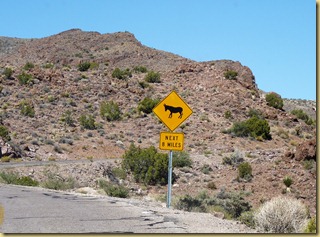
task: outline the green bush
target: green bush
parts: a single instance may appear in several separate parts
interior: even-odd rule
[[[158,99],[152,99],[148,97],[145,98],[141,101],[139,102],[138,106],[138,110],[143,112],[147,114],[153,113],[152,112],[153,108],[158,104],[160,100]]]
[[[224,77],[229,80],[235,80],[238,74],[237,72],[232,70],[229,70],[224,73]]]
[[[25,70],[29,70],[35,67],[33,63],[29,62],[28,62],[24,65],[23,69]]]
[[[147,72],[147,68],[144,66],[138,66],[134,67],[133,71],[134,69],[134,72],[146,73]]]
[[[232,118],[232,114],[230,110],[226,110],[228,111],[225,111],[224,116],[227,120],[228,119]]]
[[[122,168],[128,172],[132,172],[133,175],[136,181],[142,183],[154,185],[157,184],[163,185],[168,183],[168,155],[166,154],[158,153],[154,146],[148,148],[142,149],[139,147],[137,147],[132,143],[129,148],[123,156]]]
[[[248,211],[241,213],[241,214],[238,219],[240,222],[246,225],[251,228],[254,228],[255,227],[254,216],[254,212],[252,211]]]
[[[129,190],[125,187],[123,185],[119,185],[113,184],[104,180],[100,179],[98,182],[99,187],[103,189],[107,194],[107,195],[112,197],[127,198],[129,193]]]
[[[80,116],[79,120],[80,124],[83,128],[92,130],[96,129],[96,126],[94,117],[91,115],[84,114]]]
[[[67,190],[75,188],[77,185],[76,181],[72,177],[68,177],[66,178],[62,177],[50,172],[47,173],[47,178],[42,184],[43,187],[46,188],[56,190]]]
[[[187,167],[191,167],[192,163],[192,161],[189,154],[187,152],[183,151],[176,151],[178,152],[173,152],[172,163],[173,167],[180,167],[178,168]]]
[[[252,169],[251,165],[247,162],[245,162],[241,163],[238,167],[238,174],[240,178],[247,180],[251,180],[252,176]]]
[[[253,116],[247,120],[240,122],[235,122],[232,127],[228,132],[233,134],[238,137],[246,137],[250,136],[257,139],[261,137],[264,139],[271,139],[270,128],[269,124],[268,124],[267,120],[259,118],[255,116]]]
[[[11,140],[9,130],[4,125],[0,125],[0,137],[6,142]]]
[[[296,110],[292,110],[291,113],[292,114],[296,116],[298,116],[296,117],[304,121],[306,124],[311,125],[315,124],[315,121],[311,118],[301,109],[294,109]]]
[[[283,105],[283,101],[280,95],[276,93],[272,92],[268,94],[267,93],[266,98],[267,104],[272,107],[278,109],[282,109],[284,104]]]
[[[78,70],[82,72],[89,70],[89,69],[91,65],[91,63],[89,62],[81,62],[83,63],[79,63],[78,66]]]
[[[20,111],[22,115],[30,117],[34,117],[35,115],[35,110],[33,105],[32,102],[25,100],[24,100],[19,103],[19,105]]]
[[[285,176],[283,180],[283,184],[284,183],[286,187],[290,187],[292,185],[293,181],[291,177],[287,176]]]
[[[32,75],[24,72],[22,72],[22,73],[18,75],[18,79],[20,84],[23,85],[29,84],[32,83],[33,79]]]
[[[122,80],[128,79],[128,77],[132,77],[132,73],[131,73],[130,69],[126,68],[128,69],[122,70],[118,68],[115,68],[112,73],[112,77],[115,78]]]
[[[153,83],[159,83],[161,82],[160,78],[160,74],[159,72],[149,71],[145,77],[144,79],[146,82]]]
[[[3,72],[3,74],[5,77],[5,79],[10,79],[11,78],[13,74],[13,70],[10,68],[5,68]]]
[[[213,197],[209,197],[205,192],[201,192],[198,196],[194,197],[187,195],[180,197],[178,201],[175,205],[176,208],[182,210],[196,212],[210,212],[211,209],[217,210],[217,209],[221,211],[232,218],[236,218],[240,217],[242,213],[247,212],[251,210],[251,205],[246,201],[244,199],[240,193],[228,193],[223,189],[217,194]]]
[[[121,112],[119,107],[118,104],[112,101],[107,101],[109,102],[103,101],[100,105],[100,113],[101,117],[107,120],[108,121],[113,121],[120,120],[121,118]]]
[[[316,233],[317,228],[316,227],[316,218],[314,217],[312,218],[308,221],[308,222],[306,227],[304,231],[304,233]]]
[[[19,177],[18,174],[17,174],[13,172],[1,172],[0,175],[0,177],[5,183],[10,184],[20,185],[27,186],[38,186],[39,184],[39,182],[35,180],[34,180],[30,177],[29,176],[25,176]]]
[[[65,125],[71,126],[75,126],[74,122],[75,124],[75,122],[73,118],[72,112],[69,110],[68,110],[64,112],[61,118],[61,121],[65,123]]]

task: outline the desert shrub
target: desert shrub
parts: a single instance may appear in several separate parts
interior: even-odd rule
[[[203,203],[203,200],[200,199],[195,197],[191,197],[191,196],[187,194],[179,199],[177,203],[175,204],[175,208],[178,208],[176,209],[192,212],[205,212],[205,207]]]
[[[71,111],[69,110],[68,110],[64,112],[61,118],[61,121],[65,123],[65,125],[71,126],[75,126],[74,122],[75,124],[75,122]]]
[[[248,202],[244,200],[243,196],[239,193],[227,193],[223,188],[219,193],[212,197],[210,197],[204,192],[199,193],[195,198],[189,195],[184,196],[179,198],[179,199],[175,205],[176,208],[182,210],[196,212],[210,212],[210,210],[218,210],[228,216],[235,219],[241,216],[242,213],[247,212],[251,210],[251,206]]]
[[[132,77],[132,73],[131,72],[128,68],[124,70],[118,69],[120,68],[115,68],[112,73],[112,77],[115,78],[122,80],[124,80],[128,78],[128,77]]]
[[[34,117],[35,115],[35,110],[33,105],[32,102],[25,100],[24,100],[19,103],[19,105],[20,111],[22,115],[30,117]]]
[[[224,165],[228,165],[237,166],[244,161],[243,152],[242,154],[239,150],[235,150],[231,155],[230,157],[224,157],[222,163]]]
[[[133,175],[136,181],[142,183],[154,185],[156,184],[165,185],[168,181],[168,155],[166,154],[158,153],[154,146],[149,147],[144,149],[137,147],[132,143],[129,148],[123,156],[122,168],[128,172],[132,172]]]
[[[134,70],[134,72],[146,73],[147,72],[147,68],[144,66],[135,66],[133,70]]]
[[[126,177],[126,171],[121,168],[117,167],[116,167],[112,169],[112,172],[114,176],[121,179],[125,179]]]
[[[82,72],[89,70],[90,66],[91,66],[90,62],[82,62],[78,64],[78,70]]]
[[[266,98],[267,104],[272,107],[278,109],[282,109],[283,107],[283,100],[279,94],[272,92],[268,94],[267,93]]]
[[[39,182],[35,180],[28,176],[24,176],[20,177],[19,176],[17,173],[11,172],[0,172],[0,177],[3,181],[3,182],[7,184],[11,184],[27,186],[38,186],[39,184]]]
[[[239,178],[241,178],[247,180],[251,180],[252,176],[252,169],[251,165],[247,162],[245,162],[241,163],[238,167],[238,172]]]
[[[107,101],[109,102],[103,101],[100,105],[100,113],[101,117],[107,120],[108,121],[113,121],[120,120],[121,118],[121,112],[119,107],[118,104],[113,101]]]
[[[129,193],[129,191],[127,188],[122,185],[113,184],[104,180],[100,179],[98,182],[99,187],[103,189],[106,193],[107,195],[112,197],[127,198]]]
[[[0,177],[3,183],[10,184],[15,184],[17,181],[19,177],[17,173],[11,172],[0,172]]]
[[[153,83],[159,83],[161,82],[160,78],[160,74],[159,72],[149,71],[145,77],[144,79],[146,82]]]
[[[8,68],[6,67],[3,72],[3,74],[5,77],[5,79],[10,79],[11,78],[13,74],[13,70],[10,68]]]
[[[224,77],[229,80],[235,80],[238,74],[237,72],[232,70],[229,70],[224,73]]]
[[[232,128],[227,131],[232,134],[233,134],[238,137],[246,137],[250,136],[257,139],[261,137],[264,139],[271,139],[270,128],[269,124],[268,124],[267,120],[258,118],[259,117],[254,116],[242,122],[235,122],[232,127]]]
[[[6,142],[11,140],[9,131],[6,126],[2,125],[0,125],[0,137]]]
[[[148,87],[149,87],[149,83],[148,83],[144,81],[139,81],[138,83],[140,87],[144,89]]]
[[[28,62],[24,65],[23,69],[25,70],[29,70],[35,67],[33,63],[29,62]]]
[[[252,211],[245,211],[247,212],[242,212],[238,219],[240,222],[248,226],[248,227],[253,228],[255,227],[254,216],[254,212]]]
[[[189,154],[187,152],[183,151],[175,151],[174,153],[173,151],[172,163],[173,167],[180,167],[178,168],[187,167],[191,167],[192,163],[192,161]]]
[[[152,113],[153,108],[158,104],[160,100],[158,99],[154,99],[147,97],[145,98],[141,101],[139,102],[138,106],[138,110],[148,114]]]
[[[250,108],[248,114],[249,117],[255,117],[253,116],[260,118],[260,119],[264,119],[263,113],[261,111],[254,109]]]
[[[2,161],[0,162],[10,162],[11,158],[10,156],[2,156],[0,160]]]
[[[276,197],[265,203],[261,206],[255,214],[254,217],[257,229],[260,231],[270,233],[301,233],[307,222],[307,211],[304,205],[298,200],[292,198],[284,197]]]
[[[307,224],[306,228],[304,229],[304,233],[316,233],[316,218],[314,217],[310,219]]]
[[[228,119],[232,118],[232,114],[230,110],[226,110],[228,111],[225,111],[224,116],[227,120]]]
[[[204,174],[209,174],[212,170],[212,169],[208,164],[204,164],[201,168],[201,172]]]
[[[292,110],[291,113],[292,114],[296,116],[298,116],[296,117],[304,121],[306,124],[311,125],[315,124],[315,121],[311,118],[301,109],[295,109],[297,110]]]
[[[34,181],[31,177],[27,176],[21,176],[23,177],[19,177],[16,184],[18,185],[29,186],[38,186],[39,184],[39,182],[35,180]]]
[[[80,116],[79,120],[80,124],[83,128],[92,130],[96,128],[95,120],[93,116],[91,115],[84,114]]]
[[[20,84],[23,85],[29,84],[32,83],[33,79],[32,75],[24,72],[22,72],[22,73],[18,75],[18,79]]]
[[[292,185],[293,181],[291,177],[287,176],[285,176],[283,180],[283,184],[284,183],[286,187],[290,187]]]
[[[207,188],[214,190],[217,189],[216,184],[212,181],[207,184]]]
[[[45,188],[56,190],[66,190],[75,188],[77,185],[76,180],[75,182],[74,178],[70,177],[65,178],[55,174],[51,172],[47,172],[46,175],[47,175],[47,179],[42,183],[42,186]]]

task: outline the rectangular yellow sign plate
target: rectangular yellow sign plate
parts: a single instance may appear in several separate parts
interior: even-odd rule
[[[183,150],[184,138],[184,134],[182,133],[160,132],[160,137],[159,148],[162,150],[174,150],[181,151]]]

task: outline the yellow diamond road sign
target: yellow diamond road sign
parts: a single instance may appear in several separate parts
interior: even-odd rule
[[[169,95],[160,102],[153,110],[153,111],[162,122],[168,127],[170,131],[173,131],[193,113],[193,112],[189,106],[185,103],[175,91],[172,91]]]
[[[160,137],[159,148],[162,150],[175,150],[182,151],[183,149],[184,138],[184,134],[182,133],[160,132]]]

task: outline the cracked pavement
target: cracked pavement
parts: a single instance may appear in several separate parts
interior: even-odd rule
[[[4,220],[0,228],[0,233],[242,233],[253,232],[244,226],[240,225],[233,221],[223,220],[206,213],[191,213],[165,208],[157,203],[139,201],[139,200],[115,198],[106,196],[88,195],[51,190],[35,187],[29,187],[0,184],[0,203],[4,210]]]

